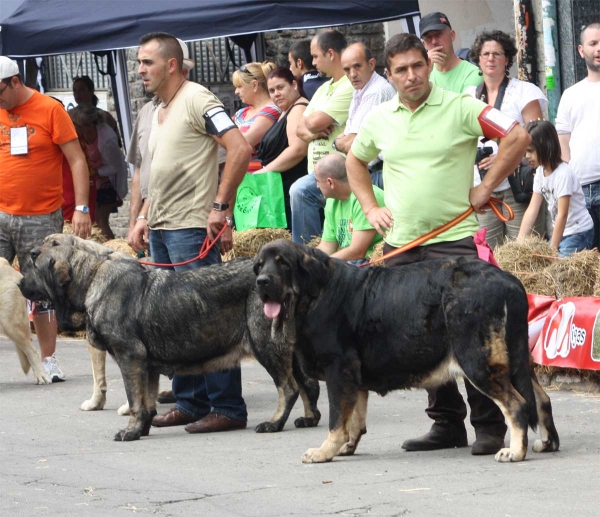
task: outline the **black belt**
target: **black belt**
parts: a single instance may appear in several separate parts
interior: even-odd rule
[[[383,167],[383,161],[380,160],[380,161],[375,164],[371,167],[369,167],[369,172],[372,173],[382,171]]]

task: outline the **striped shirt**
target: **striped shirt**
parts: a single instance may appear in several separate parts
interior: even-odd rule
[[[374,107],[393,98],[396,93],[396,91],[390,83],[375,71],[365,86],[360,90],[355,90],[352,99],[349,110],[349,115],[344,132],[345,135],[358,133],[363,120],[367,114],[371,112]]]

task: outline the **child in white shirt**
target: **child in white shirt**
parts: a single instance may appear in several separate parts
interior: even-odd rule
[[[586,207],[584,195],[579,180],[569,165],[562,161],[560,145],[556,129],[549,121],[534,121],[525,126],[532,139],[532,141],[526,152],[526,157],[532,167],[537,167],[533,188],[533,195],[522,221],[518,237],[520,240],[531,233],[543,199],[547,201],[549,211],[554,227],[550,243],[559,253],[559,257],[568,257],[574,252],[592,248],[594,234],[593,221]]]

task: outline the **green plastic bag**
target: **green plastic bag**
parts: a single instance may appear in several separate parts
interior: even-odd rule
[[[237,191],[234,213],[235,224],[237,231],[258,228],[287,228],[287,223],[281,174],[277,172],[267,172],[258,174],[246,174]]]

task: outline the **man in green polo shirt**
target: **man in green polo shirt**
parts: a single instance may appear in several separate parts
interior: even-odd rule
[[[398,90],[398,97],[380,105],[365,119],[348,155],[346,166],[350,185],[371,224],[385,237],[384,254],[440,226],[464,212],[472,205],[477,213],[481,213],[495,187],[515,169],[530,141],[528,134],[510,118],[474,98],[444,90],[429,83],[430,60],[424,47],[415,35],[399,34],[386,43],[387,74]],[[428,414],[435,422],[429,432],[422,437],[404,442],[405,450],[428,450],[468,446],[464,422],[466,407],[454,380],[442,387],[430,390]],[[474,213],[460,223],[421,246],[387,260],[386,265],[390,267],[436,258],[461,256],[478,258],[473,236],[479,228]],[[496,405],[465,380],[476,440],[472,448],[472,454],[493,454],[503,447],[506,428],[502,415]],[[499,154],[480,186],[472,188],[473,167],[478,137],[500,137]],[[384,156],[385,208],[379,207],[373,192],[366,164],[381,152]]]
[[[322,239],[317,248],[331,256],[357,265],[363,262],[372,255],[375,245],[382,241],[382,236],[376,232],[365,216],[359,203],[349,186],[345,165],[345,160],[341,155],[333,153],[319,160],[315,167],[315,178],[319,189],[327,200],[325,208],[325,218]],[[384,199],[383,190],[373,185],[373,190],[379,206],[384,206]]]
[[[432,83],[444,89],[457,93],[463,93],[468,86],[477,86],[483,82],[483,78],[477,66],[456,56],[453,45],[456,35],[452,29],[447,16],[439,12],[433,12],[421,18],[419,25],[419,31],[428,55],[434,66],[429,78]]]
[[[290,188],[290,197],[292,216],[292,240],[301,244],[308,242],[315,236],[321,235],[322,229],[319,209],[324,207],[325,201],[316,184],[314,176],[314,166],[318,160],[329,154],[337,151],[332,145],[337,137],[343,134],[348,117],[354,89],[344,71],[341,61],[341,55],[347,45],[345,37],[337,30],[325,30],[318,33],[311,41],[311,54],[313,58],[313,64],[321,74],[331,79],[321,85],[311,99],[297,128],[297,136],[308,144],[308,175],[297,180]]]

